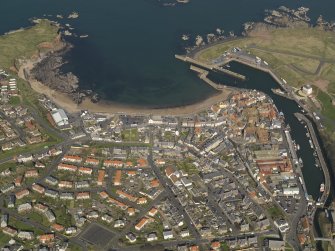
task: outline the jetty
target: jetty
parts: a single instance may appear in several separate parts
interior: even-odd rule
[[[272,88],[271,91],[275,94],[279,96],[281,96],[285,98],[293,100],[293,98],[286,92],[281,91],[283,90],[277,89]]]
[[[175,58],[180,60],[194,65],[205,69],[210,71],[214,71],[223,73],[232,77],[242,80],[246,80],[246,76],[243,75],[229,70],[224,68],[220,65],[216,65],[204,63],[194,59],[187,56],[177,55],[175,55]]]
[[[300,113],[295,113],[294,115],[300,120],[304,121],[306,124],[308,128],[313,143],[319,159],[320,164],[324,174],[325,180],[325,189],[320,199],[316,205],[322,208],[324,207],[330,193],[331,185],[331,180],[329,171],[321,149],[313,126],[311,121],[304,115]]]
[[[193,71],[197,72],[200,79],[201,79],[211,86],[215,89],[220,91],[224,89],[225,87],[224,85],[218,84],[214,82],[208,78],[207,79],[207,75],[210,73],[208,71],[201,68],[197,67],[191,64],[190,69]]]

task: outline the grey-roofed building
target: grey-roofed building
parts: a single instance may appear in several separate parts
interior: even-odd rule
[[[77,181],[79,182],[75,182],[75,188],[80,188],[78,189],[83,188],[88,188],[90,184],[89,185],[89,181]]]
[[[74,198],[74,193],[67,192],[64,192],[60,193],[60,199],[63,200],[73,200]]]
[[[166,240],[174,238],[173,232],[171,230],[167,230],[163,232],[164,241],[165,240]]]
[[[34,233],[30,231],[19,231],[17,237],[21,239],[27,240],[31,240],[34,239]]]
[[[132,243],[136,242],[137,237],[136,236],[136,235],[131,232],[130,232],[126,234],[126,238],[128,239],[130,243]]]
[[[10,183],[6,185],[1,188],[1,192],[4,193],[6,193],[10,191],[15,189],[15,185],[12,183]]]
[[[285,243],[284,241],[276,240],[269,240],[269,246],[270,250],[285,250]]]
[[[16,199],[15,195],[10,195],[9,198],[7,206],[9,208],[14,208],[15,206]]]
[[[45,215],[49,222],[54,222],[56,219],[54,214],[50,209],[46,211],[45,214]]]
[[[54,178],[56,177],[49,176],[45,178],[45,182],[51,185],[55,185],[54,186],[58,184],[58,179]]]
[[[45,192],[45,196],[52,198],[54,198],[54,199],[58,197],[59,195],[58,191],[53,190],[49,189],[46,189]]]
[[[69,122],[68,123],[68,118],[64,110],[62,109],[57,109],[53,111],[52,110],[51,115],[55,123],[59,126],[63,126],[68,124]]]
[[[9,218],[8,214],[5,214],[1,215],[1,220],[0,224],[1,228],[6,227],[8,223],[8,218]]]

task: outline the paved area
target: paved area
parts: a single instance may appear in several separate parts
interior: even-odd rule
[[[114,233],[111,232],[111,231],[104,227],[96,223],[92,223],[81,235],[80,238],[89,243],[100,247],[103,248],[107,245],[111,238],[112,239],[114,237]]]

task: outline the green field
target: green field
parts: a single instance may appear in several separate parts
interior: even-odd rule
[[[195,174],[199,174],[199,172],[195,165],[193,164],[193,160],[191,159],[186,159],[183,161],[177,162],[175,163],[178,169],[181,170],[190,175]]]
[[[9,104],[13,106],[17,106],[17,105],[21,104],[21,100],[20,97],[16,96],[11,96],[9,102]]]
[[[1,231],[0,233],[0,247],[2,247],[6,245],[11,238],[9,235],[3,234]]]
[[[283,217],[283,213],[280,208],[276,207],[278,206],[275,206],[268,208],[268,210],[267,210],[271,217],[274,219],[282,218]]]
[[[131,142],[135,142],[139,141],[139,136],[138,131],[135,127],[134,129],[127,129],[122,131],[122,138],[124,141]]]
[[[18,164],[17,163],[13,161],[9,161],[9,162],[4,163],[0,165],[0,172],[1,172],[7,169],[14,170],[17,166]]]

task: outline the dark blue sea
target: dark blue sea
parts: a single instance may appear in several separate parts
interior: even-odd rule
[[[76,47],[66,56],[69,63],[65,69],[73,72],[79,77],[81,89],[92,89],[100,94],[103,99],[126,104],[149,106],[176,106],[192,103],[206,98],[214,93],[210,87],[200,81],[189,71],[188,66],[174,59],[174,54],[183,52],[184,43],[181,39],[182,34],[190,34],[192,39],[199,34],[204,36],[208,33],[214,33],[217,27],[225,30],[225,35],[232,31],[237,34],[241,33],[243,23],[250,21],[259,21],[263,19],[264,10],[276,8],[282,5],[294,8],[301,6],[311,7],[310,15],[314,20],[321,14],[328,19],[335,19],[335,0],[237,0],[233,1],[223,0],[193,0],[188,4],[183,4],[172,7],[163,7],[158,0],[101,0],[97,1],[85,0],[2,0],[0,8],[0,34],[11,30],[30,25],[28,18],[45,16],[56,21],[55,14],[60,14],[65,17],[73,11],[79,12],[80,18],[71,20],[65,19],[59,21],[64,24],[68,23],[75,28],[73,32],[79,35],[86,34],[90,36],[86,39],[74,38],[68,38]]]

